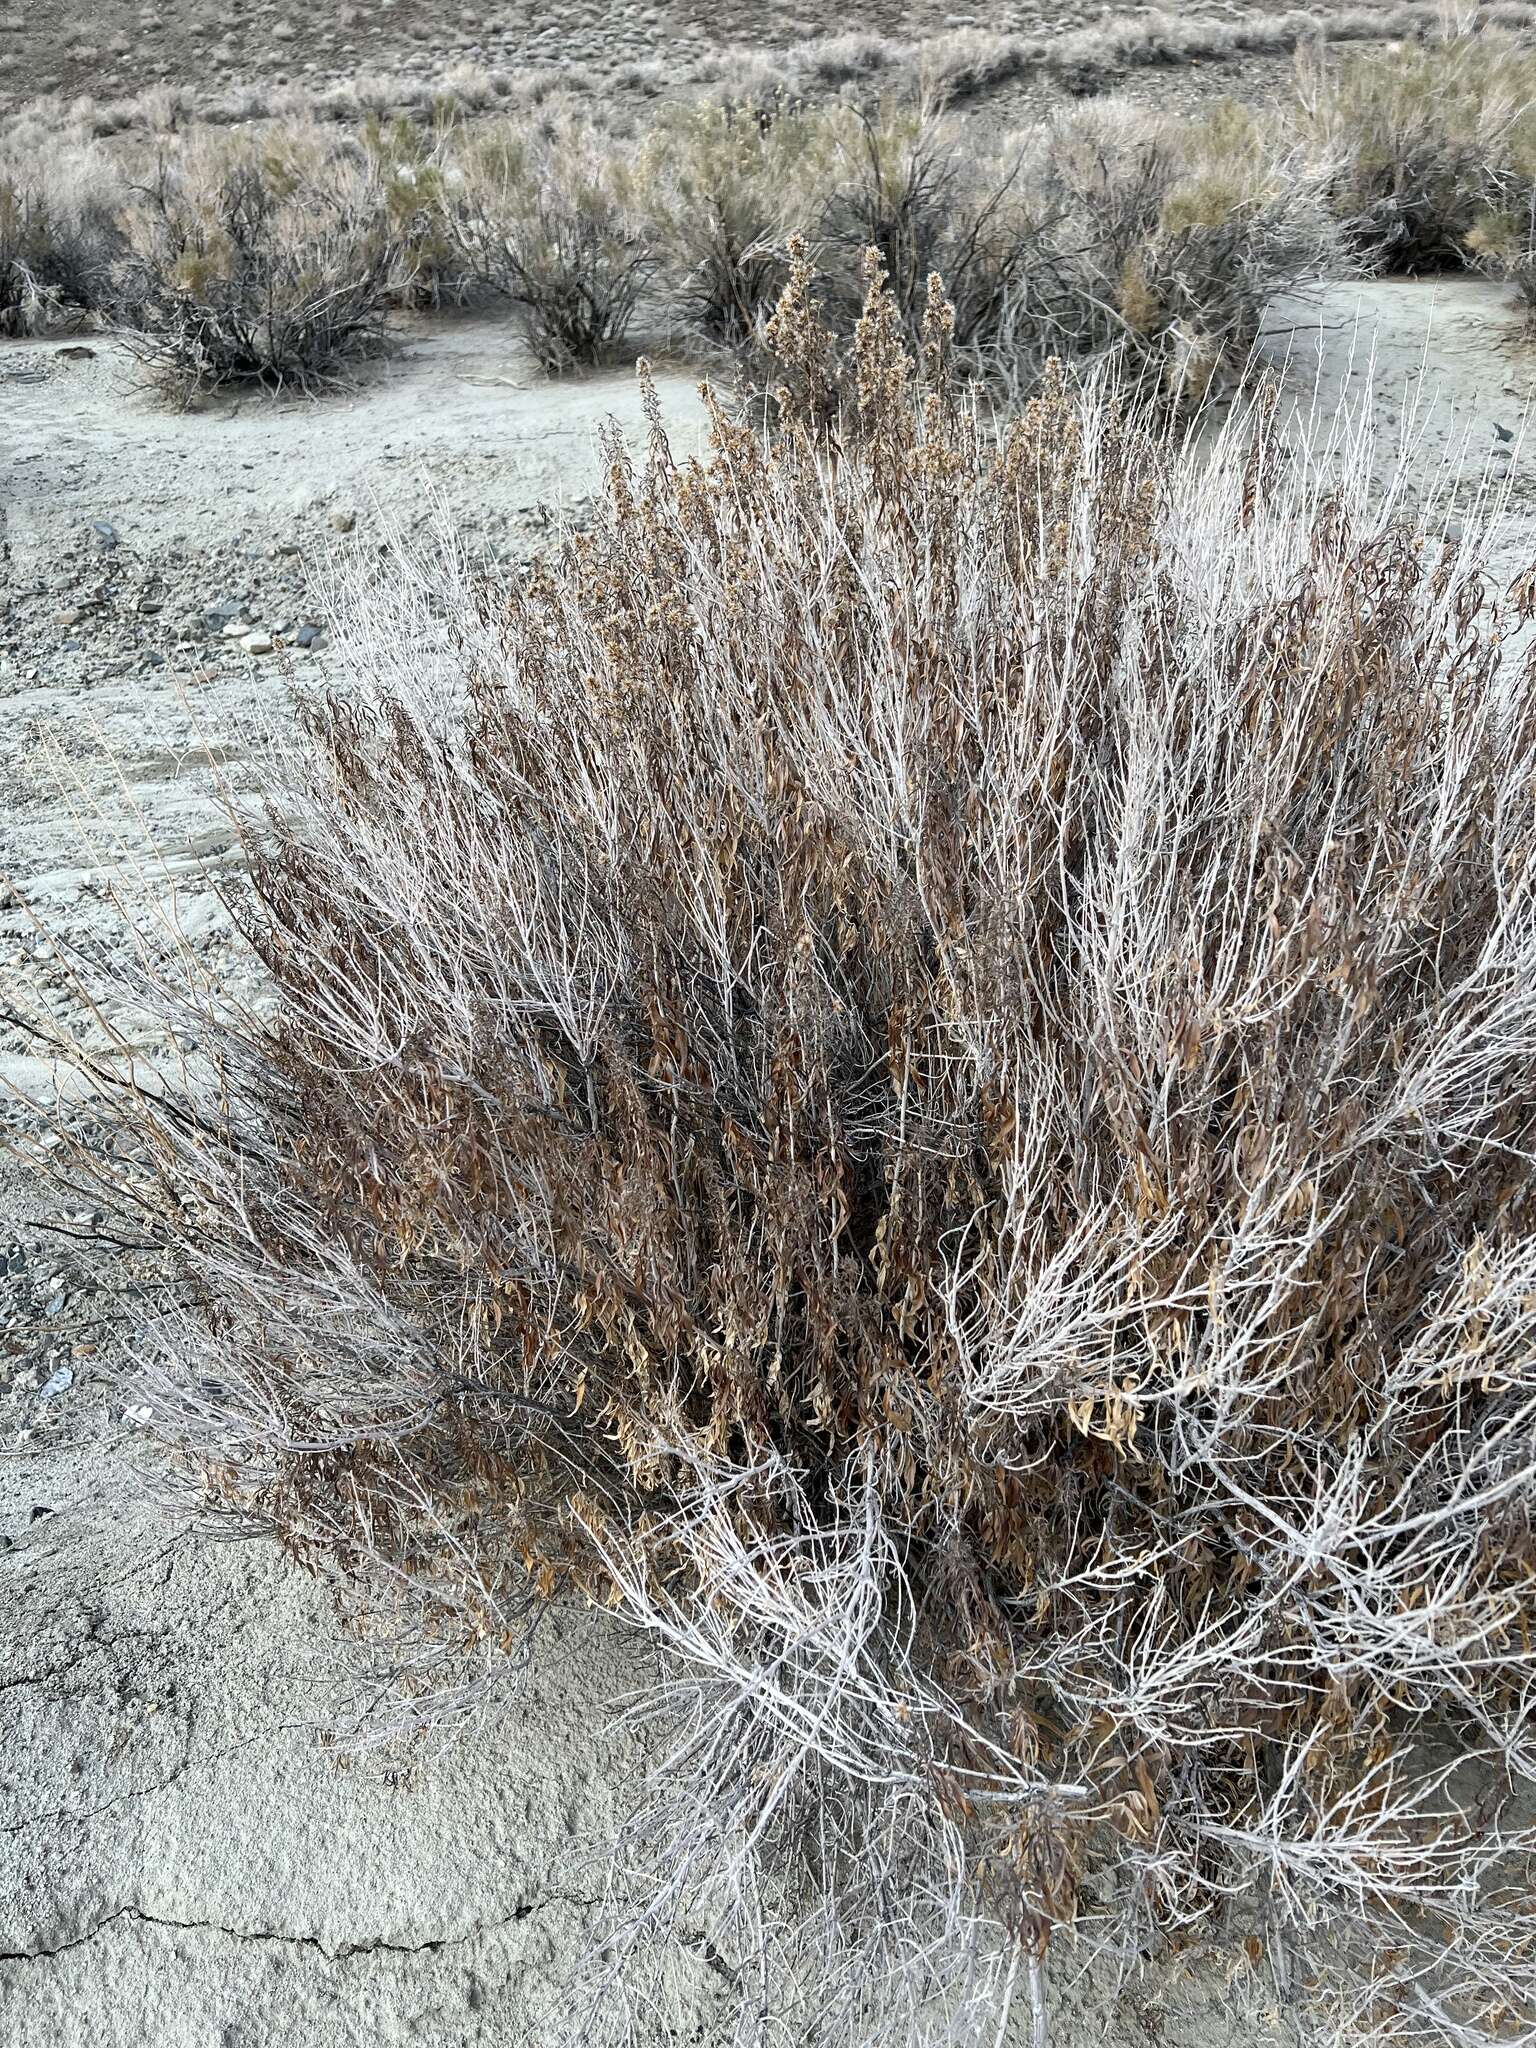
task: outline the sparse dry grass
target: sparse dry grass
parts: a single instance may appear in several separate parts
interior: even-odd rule
[[[199,984],[154,993],[181,1047],[180,1077],[117,1095],[113,1144],[50,1157],[172,1259],[183,1309],[159,1328],[135,1396],[192,1482],[395,1626],[409,1713],[430,1723],[505,1668],[538,1604],[568,1588],[614,1605],[665,1654],[659,1773],[621,1850],[632,1942],[684,1915],[739,1973],[738,2041],[978,2041],[1074,1953],[1122,1967],[1206,1944],[1272,1966],[1299,2021],[1380,2041],[1496,2045],[1535,2023],[1531,1590],[1536,1564],[1536,707],[1530,576],[1504,595],[1487,576],[1485,507],[1453,545],[1376,500],[1358,443],[1317,472],[1289,457],[1261,400],[1200,453],[1059,377],[996,436],[945,374],[951,314],[931,297],[915,362],[876,276],[845,369],[800,265],[771,329],[789,398],[773,445],[717,413],[709,467],[674,461],[658,421],[642,470],[614,443],[600,518],[524,579],[474,587],[407,564],[360,608],[346,692],[307,707],[307,736],[256,835],[243,923],[270,982],[258,1009]]]

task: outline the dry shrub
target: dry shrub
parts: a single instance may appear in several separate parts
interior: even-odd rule
[[[907,46],[879,34],[861,30],[850,30],[833,36],[821,37],[791,46],[783,55],[781,74],[787,73],[801,90],[837,91],[866,82],[894,69],[907,54]]]
[[[455,158],[456,181],[448,207],[452,228],[469,274],[518,305],[532,349],[545,369],[556,372],[606,361],[621,348],[656,258],[635,212],[629,153],[605,141],[578,110],[553,102],[538,122],[497,125],[467,134]]]
[[[922,92],[935,105],[957,104],[1026,77],[1043,67],[1043,52],[1039,43],[1015,36],[965,26],[928,39],[916,45],[913,62]]]
[[[1296,147],[1239,109],[1222,109],[1200,122],[1171,121],[1118,102],[1086,109],[984,150],[961,125],[918,107],[891,103],[872,113],[842,112],[813,220],[825,311],[848,336],[864,303],[863,251],[878,251],[909,348],[919,344],[930,274],[943,273],[954,317],[948,344],[957,367],[1005,392],[1027,391],[1053,356],[1116,364],[1182,406],[1198,401],[1219,371],[1239,370],[1272,294],[1346,266],[1317,178]]]
[[[390,248],[389,297],[394,304],[420,309],[465,303],[474,280],[452,220],[452,205],[461,179],[451,159],[454,124],[451,118],[427,127],[400,116],[387,122],[370,113],[360,127],[369,174],[381,201]]]
[[[1123,1969],[1213,1942],[1271,1969],[1299,2024],[1466,2048],[1533,2024],[1531,1579],[1536,1566],[1536,714],[1531,575],[1500,596],[1475,512],[1459,545],[1423,536],[1371,494],[1369,449],[1321,469],[1290,459],[1262,401],[1201,452],[1058,376],[997,436],[943,376],[948,311],[931,298],[920,375],[877,281],[857,337],[849,417],[820,405],[835,343],[808,318],[803,278],[775,324],[792,398],[775,447],[715,413],[708,466],[676,460],[657,421],[643,469],[611,442],[605,510],[525,579],[447,592],[425,568],[366,600],[345,694],[307,704],[306,734],[258,838],[243,920],[269,983],[255,1008],[192,987],[172,1014],[188,1082],[121,1095],[108,1147],[51,1155],[170,1254],[182,1310],[159,1329],[134,1398],[213,1506],[263,1529],[400,1629],[402,1679],[429,1723],[456,1673],[503,1669],[538,1603],[571,1588],[616,1606],[665,1651],[663,1765],[622,1851],[635,1940],[686,1913],[738,1976],[738,2041],[1001,2040],[999,2008],[1073,1953]]]
[[[1496,268],[1531,257],[1536,239],[1536,50],[1495,31],[1341,57],[1319,49],[1299,69],[1294,119],[1313,158],[1330,169],[1329,200],[1359,252],[1377,268],[1414,272],[1459,269],[1476,263]]]
[[[352,362],[380,348],[394,250],[379,191],[317,141],[289,130],[260,142],[195,144],[174,160],[162,159],[125,214],[128,256],[118,268],[112,311],[129,345],[167,388],[182,396],[242,383],[312,392],[335,382]]]
[[[1002,359],[1017,346],[1009,314],[1031,299],[1031,281],[1051,258],[1051,228],[1024,175],[1025,163],[1017,148],[1002,153],[976,151],[958,124],[944,121],[920,105],[889,104],[847,125],[820,219],[820,260],[831,269],[829,298],[845,325],[858,317],[864,298],[863,256],[875,249],[908,338],[915,339],[924,317],[928,277],[936,270],[943,272],[954,318],[951,341],[977,370],[988,355]]]
[[[1222,106],[1197,122],[1170,121],[1112,102],[1057,122],[1038,140],[1028,172],[1042,217],[1051,221],[1055,268],[1043,277],[1050,318],[1045,337],[1054,353],[1084,357],[1102,351],[1165,391],[1181,406],[1199,402],[1219,371],[1241,370],[1268,304],[1277,292],[1348,271],[1348,261],[1327,208],[1319,169],[1271,125],[1237,106]]]
[[[859,124],[852,108],[813,110],[772,93],[760,104],[709,101],[663,110],[649,130],[637,161],[636,203],[667,279],[670,297],[685,331],[707,347],[749,344],[782,290],[787,274],[786,245],[791,232],[806,229],[820,213],[838,179],[849,131]]]
[[[36,334],[59,320],[78,319],[101,306],[120,239],[115,219],[122,190],[108,163],[95,150],[77,140],[56,139],[43,150],[20,123],[0,155],[0,334]]]

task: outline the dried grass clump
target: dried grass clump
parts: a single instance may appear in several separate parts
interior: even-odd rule
[[[243,918],[270,985],[256,1009],[193,987],[173,1011],[186,1081],[124,1094],[106,1153],[56,1152],[173,1256],[183,1310],[160,1329],[135,1398],[206,1495],[394,1619],[416,1714],[430,1722],[453,1674],[504,1667],[538,1603],[571,1588],[616,1606],[666,1652],[659,1775],[622,1851],[635,1943],[685,1913],[737,1973],[738,2041],[990,2041],[1059,1954],[1122,1969],[1209,1943],[1271,1972],[1300,2024],[1466,2048],[1533,2024],[1531,1591],[1536,1561],[1536,669],[1526,640],[1536,582],[1495,590],[1478,513],[1459,546],[1425,537],[1370,492],[1368,449],[1322,473],[1288,459],[1269,410],[1245,407],[1203,453],[1059,377],[997,436],[943,373],[950,315],[935,287],[917,363],[877,279],[859,329],[847,412],[825,402],[834,343],[792,294],[774,323],[790,400],[774,447],[715,412],[709,464],[678,461],[657,420],[643,468],[610,443],[606,509],[527,578],[456,593],[426,572],[368,603],[346,694],[306,706],[307,738],[259,836]]]
[[[128,256],[118,268],[112,311],[129,345],[166,387],[182,397],[239,383],[311,392],[334,383],[357,358],[380,349],[395,251],[379,192],[317,138],[294,129],[239,144],[199,139],[173,160],[163,159],[124,214]]]
[[[478,282],[504,295],[519,308],[531,347],[544,368],[554,373],[607,360],[621,349],[656,256],[636,212],[630,154],[603,139],[579,110],[555,102],[538,119],[468,132],[455,156],[455,185],[448,216],[467,269]]]

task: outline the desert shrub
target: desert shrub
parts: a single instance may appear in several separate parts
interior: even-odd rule
[[[307,737],[274,790],[241,916],[269,984],[254,1009],[194,986],[172,1008],[186,1081],[123,1095],[110,1144],[50,1155],[168,1253],[180,1308],[158,1331],[133,1397],[214,1506],[263,1528],[402,1628],[407,1685],[511,1658],[530,1609],[568,1587],[617,1606],[665,1652],[666,1762],[621,1857],[653,1882],[640,1924],[703,1924],[739,1987],[740,2040],[1001,2040],[1000,2007],[1068,1946],[1125,1967],[1208,1941],[1272,1960],[1300,2022],[1463,2048],[1532,2021],[1532,1580],[1536,1565],[1536,711],[1530,575],[1501,595],[1476,513],[1456,544],[1412,531],[1371,493],[1369,448],[1292,463],[1262,399],[1200,450],[1059,376],[995,435],[942,375],[947,310],[935,293],[919,370],[877,281],[857,339],[849,419],[792,403],[773,446],[716,412],[708,467],[675,461],[657,422],[643,470],[610,444],[606,509],[529,576],[472,589],[425,565],[361,607],[346,691],[307,706]],[[776,324],[789,386],[835,353],[801,278]]]
[[[578,113],[555,104],[539,121],[499,124],[466,134],[454,160],[456,183],[448,213],[466,268],[476,280],[508,298],[520,309],[531,346],[544,367],[555,372],[604,361],[623,344],[655,258],[636,215],[630,166],[625,155],[606,143]]]
[[[777,94],[750,105],[739,100],[703,102],[663,110],[650,128],[637,161],[636,200],[684,331],[708,346],[750,343],[786,283],[788,235],[810,228],[836,182],[846,134],[859,120],[850,108],[810,110]]]
[[[1031,74],[1042,64],[1041,46],[1016,35],[1005,35],[970,27],[949,30],[918,45],[915,60],[918,78],[926,97],[936,106],[962,102]]]
[[[805,90],[836,91],[870,81],[893,69],[907,52],[904,46],[880,34],[859,30],[851,30],[835,35],[816,38],[793,46],[784,54],[783,69]]]
[[[1471,263],[1513,260],[1530,245],[1530,224],[1536,196],[1536,53],[1527,45],[1487,30],[1472,35],[1339,57],[1320,48],[1299,69],[1294,117],[1312,157],[1330,167],[1329,199],[1358,251],[1375,266],[1408,272],[1459,269]]]
[[[332,160],[317,144],[286,136],[237,148],[215,145],[187,152],[177,162],[162,160],[125,215],[129,253],[118,269],[112,309],[127,342],[169,388],[184,395],[238,383],[312,391],[335,381],[350,363],[381,346],[393,247],[378,195],[352,166]]]
[[[1349,269],[1316,167],[1272,127],[1239,107],[1225,105],[1199,121],[1171,122],[1110,105],[1055,124],[1040,147],[1032,176],[1056,225],[1055,245],[1062,250],[1052,294],[1056,349],[1084,355],[1098,345],[1140,375],[1149,376],[1183,406],[1200,400],[1219,369],[1242,367],[1267,305],[1276,292]]]
[[[1043,252],[1047,237],[1037,213],[1018,201],[1021,158],[974,151],[957,125],[942,121],[918,104],[886,104],[877,113],[862,115],[847,131],[819,224],[822,260],[832,268],[831,298],[845,320],[857,316],[863,301],[863,253],[872,248],[881,260],[889,292],[909,337],[915,337],[924,315],[928,277],[942,270],[954,315],[953,343],[979,361],[983,352],[1008,347],[1008,307],[1020,292],[1028,265]]]
[[[119,239],[115,215],[120,190],[108,164],[92,150],[56,138],[41,150],[28,139],[0,152],[0,334],[37,333],[58,319],[77,319],[96,310],[102,302]]]
[[[1239,368],[1273,292],[1346,266],[1315,175],[1294,145],[1238,109],[1224,109],[1198,123],[1170,121],[1117,102],[1068,114],[990,150],[979,150],[962,129],[916,106],[888,106],[845,123],[839,163],[818,221],[815,245],[827,275],[822,294],[834,324],[851,334],[864,298],[863,250],[878,251],[909,348],[919,345],[929,275],[943,273],[954,317],[947,344],[957,367],[1006,392],[1028,388],[1053,356],[1119,365],[1181,405],[1199,400],[1220,368]]]
[[[450,115],[427,127],[400,116],[386,122],[370,112],[361,125],[361,139],[385,217],[390,248],[389,295],[393,303],[418,309],[463,303],[474,281],[450,215],[460,176],[451,159],[454,119]]]

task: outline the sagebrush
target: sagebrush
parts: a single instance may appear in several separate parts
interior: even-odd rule
[[[377,340],[387,312],[502,299],[516,306],[540,365],[561,372],[658,345],[707,361],[730,355],[749,394],[760,388],[765,329],[799,236],[819,264],[821,313],[850,334],[862,306],[861,253],[878,248],[910,347],[917,345],[930,271],[947,277],[956,361],[1012,400],[1030,389],[1050,357],[1119,368],[1186,409],[1241,370],[1266,308],[1279,293],[1365,271],[1481,270],[1536,298],[1536,63],[1527,40],[1496,26],[1510,10],[1483,9],[1479,26],[1341,55],[1368,19],[1427,32],[1415,11],[1333,18],[1328,39],[1309,37],[1304,16],[1211,26],[1154,17],[1048,43],[1058,86],[1066,64],[1142,68],[1204,51],[1297,48],[1294,87],[1261,109],[1222,103],[1185,117],[1094,95],[1011,134],[945,112],[966,81],[1036,62],[1035,44],[963,32],[929,48],[917,72],[878,37],[850,36],[808,47],[791,81],[745,65],[721,97],[665,100],[639,124],[541,79],[509,115],[504,93],[466,76],[404,117],[378,82],[364,81],[350,99],[356,129],[294,111],[231,134],[187,122],[180,98],[164,94],[154,149],[130,133],[105,148],[80,123],[66,147],[29,116],[29,144],[0,169],[0,322],[28,329],[93,313],[128,329],[181,389],[243,380],[316,385]]]
[[[1536,52],[1529,43],[1481,33],[1454,37],[1423,47],[1404,45],[1382,53],[1340,55],[1319,49],[1300,65],[1292,120],[1310,157],[1327,167],[1328,202],[1363,258],[1373,267],[1414,273],[1481,267],[1499,273],[1528,267],[1536,253]]]
[[[1054,370],[1023,415],[996,431],[946,371],[951,316],[935,282],[915,358],[876,265],[848,365],[799,275],[775,318],[786,399],[772,445],[716,409],[707,463],[675,455],[658,419],[639,467],[614,439],[597,523],[519,578],[477,584],[422,566],[360,609],[346,690],[304,706],[305,736],[254,835],[242,920],[267,982],[253,1007],[196,984],[159,997],[180,1051],[163,1084],[119,1091],[110,1143],[51,1155],[170,1258],[179,1310],[160,1322],[133,1397],[211,1506],[274,1535],[396,1638],[409,1715],[429,1725],[507,1670],[532,1612],[570,1591],[616,1607],[666,1654],[664,1762],[618,1852],[616,1968],[686,1912],[737,1974],[739,2041],[976,2041],[1073,1955],[1117,1968],[1214,1944],[1318,2037],[1492,2045],[1534,2024],[1531,1579],[1536,1563],[1536,759],[1535,578],[1496,587],[1477,508],[1454,541],[1376,499],[1360,443],[1320,470],[1290,451],[1262,394],[1200,448]]]
[[[158,164],[125,213],[126,254],[114,267],[109,311],[121,334],[171,391],[183,396],[243,383],[310,391],[332,384],[358,358],[378,351],[384,343],[384,316],[395,266],[387,214],[379,194],[331,163],[301,135],[287,151],[215,148]]]

